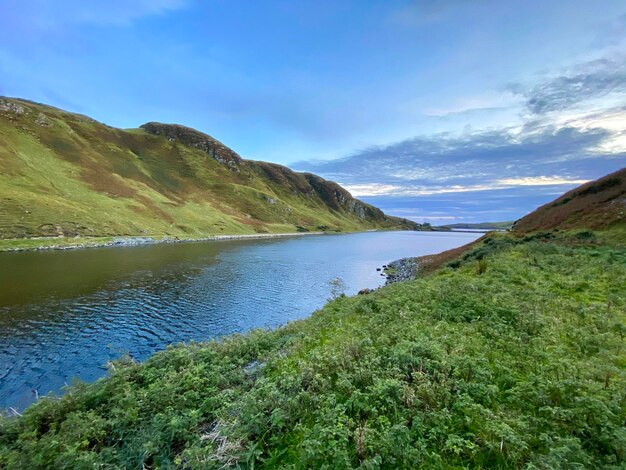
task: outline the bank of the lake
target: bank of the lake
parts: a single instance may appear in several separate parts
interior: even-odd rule
[[[39,237],[16,239],[6,239],[0,240],[0,252],[7,251],[30,251],[53,250],[66,250],[88,248],[117,247],[157,244],[164,244],[211,241],[258,239],[327,234],[331,232],[308,232],[262,233],[219,235],[212,235],[201,237],[191,237],[187,238],[175,237],[122,236],[114,237]]]
[[[0,421],[0,466],[11,468],[166,468],[221,468],[234,465],[262,468],[308,467],[479,468],[556,468],[566,466],[585,468],[622,468],[626,458],[626,440],[624,436],[626,389],[624,334],[626,319],[626,248],[607,244],[588,231],[576,237],[487,238],[472,249],[472,255],[429,276],[380,288],[370,294],[333,300],[309,318],[272,331],[259,330],[213,342],[176,347],[152,356],[143,365],[129,360],[116,363],[107,379],[73,388],[61,400],[43,400],[26,410],[21,418]]]
[[[0,408],[13,407],[20,410],[38,397],[59,389],[76,378],[92,381],[104,375],[106,363],[126,353],[138,360],[178,342],[202,341],[255,328],[273,328],[309,315],[332,296],[331,280],[341,278],[345,294],[354,294],[363,288],[377,288],[386,280],[376,269],[392,259],[417,253],[426,254],[465,244],[476,236],[464,234],[399,231],[289,237],[237,238],[215,241],[94,248],[86,250],[52,250],[0,253],[0,379]]]

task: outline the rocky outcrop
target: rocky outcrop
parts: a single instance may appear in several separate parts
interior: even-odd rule
[[[25,110],[23,106],[11,101],[3,99],[0,99],[0,112],[8,112],[20,115],[24,113]]]
[[[39,113],[37,118],[35,122],[39,125],[43,127],[49,127],[52,125],[50,121],[47,118],[45,114],[41,113]]]
[[[417,258],[404,258],[389,263],[385,268],[385,272],[387,276],[386,284],[392,284],[392,283],[408,281],[415,279],[417,276],[419,266],[419,262]]]
[[[188,146],[202,150],[218,162],[224,164],[234,171],[238,171],[243,162],[242,158],[235,152],[231,149],[212,137],[196,130],[184,126],[173,124],[166,124],[155,122],[149,122],[139,127],[151,134],[165,137],[170,141],[176,141]]]
[[[387,217],[381,210],[353,198],[349,192],[338,184],[334,182],[326,180],[316,175],[308,173],[304,173],[305,178],[324,202],[331,208],[335,210],[342,210],[355,215],[362,219],[368,218],[381,220]]]

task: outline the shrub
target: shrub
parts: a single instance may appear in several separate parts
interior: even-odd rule
[[[487,270],[487,261],[485,258],[481,258],[480,260],[479,258],[477,265],[477,269],[476,271],[478,275],[480,275],[484,274]]]

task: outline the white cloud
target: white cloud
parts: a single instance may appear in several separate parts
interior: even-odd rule
[[[72,25],[87,24],[106,26],[126,26],[143,17],[160,15],[186,7],[190,0],[108,0],[104,2],[92,2],[81,0],[65,0],[62,5],[44,0],[21,0],[18,6],[14,6],[5,19],[0,14],[0,27],[5,27],[12,31],[16,31],[26,35],[43,36],[54,31],[61,31]]]
[[[419,215],[414,215],[408,218],[411,218],[409,219],[428,220],[439,220],[443,221],[450,220],[455,220],[459,217],[451,216],[435,216],[427,214],[421,215],[417,214]]]
[[[397,194],[397,192],[402,190],[402,186],[384,184],[376,183],[372,183],[368,184],[341,185],[351,193],[353,197],[372,196],[376,196],[392,194]]]
[[[535,176],[531,177],[506,178],[480,184],[466,185],[428,186],[404,185],[398,185],[375,183],[344,185],[345,188],[355,197],[388,196],[425,196],[456,193],[476,192],[493,190],[510,189],[517,187],[538,186],[556,186],[565,185],[574,186],[586,183],[588,179],[574,179],[557,176]]]
[[[578,185],[583,184],[589,181],[584,179],[571,179],[555,176],[535,176],[533,177],[509,178],[497,180],[496,186],[508,187],[521,186],[540,186],[563,185]]]
[[[576,128],[582,131],[587,131],[591,129],[605,129],[609,134],[606,139],[597,146],[592,149],[595,153],[604,154],[617,154],[626,152],[626,110],[623,106],[623,101],[626,97],[622,96],[622,106],[617,106],[607,109],[603,109],[599,107],[590,111],[584,111],[572,113],[563,113],[553,119],[557,126],[566,126]],[[610,103],[615,105],[618,103]]]
[[[509,91],[500,93],[496,92],[486,93],[481,95],[464,97],[456,101],[433,108],[427,108],[423,110],[426,115],[432,117],[439,117],[485,110],[490,110],[520,106],[523,104],[523,100],[520,96]]]

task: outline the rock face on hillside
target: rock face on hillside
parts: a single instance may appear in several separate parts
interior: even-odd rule
[[[332,209],[337,210],[345,210],[350,213],[357,215],[360,219],[365,219],[369,218],[381,220],[385,217],[384,213],[379,209],[364,203],[352,197],[350,193],[335,182],[328,181],[314,174],[306,173],[304,175],[311,186],[325,203]]]
[[[422,230],[426,227],[409,220],[387,216],[379,209],[352,197],[350,193],[338,184],[310,173],[298,173],[284,166],[272,163],[244,160],[248,165],[260,172],[263,176],[280,185],[287,188],[295,194],[300,194],[310,198],[320,198],[331,210],[347,212],[356,216],[363,220],[372,220],[381,221],[390,220],[400,224],[407,229]]]
[[[152,135],[164,136],[169,141],[177,141],[185,145],[202,150],[217,161],[228,166],[233,170],[237,170],[242,163],[242,158],[235,152],[217,140],[210,136],[194,129],[179,125],[173,124],[166,124],[155,122],[149,122],[139,127]]]
[[[602,229],[618,223],[626,223],[626,167],[600,179],[586,183],[566,193],[554,201],[544,205],[517,221],[513,227],[513,231],[520,233],[526,233],[540,230],[585,228],[594,229]]]

